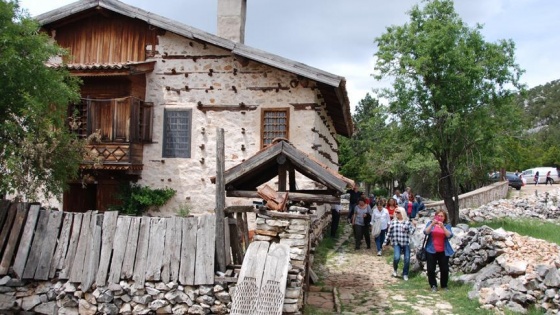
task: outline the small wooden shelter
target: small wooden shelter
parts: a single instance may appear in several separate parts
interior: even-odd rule
[[[272,144],[261,150],[245,161],[229,169],[224,172],[224,181],[227,197],[262,198],[262,194],[259,194],[258,187],[270,181],[278,175],[278,192],[289,192],[288,199],[294,201],[301,201],[311,203],[337,203],[341,193],[345,192],[347,186],[352,186],[354,182],[331,169],[297,148],[285,139],[276,139]],[[297,190],[296,173],[297,172],[324,187],[312,190]],[[211,182],[216,182],[214,177]]]

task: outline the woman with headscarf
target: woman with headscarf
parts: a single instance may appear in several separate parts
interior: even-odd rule
[[[410,236],[414,233],[415,227],[413,222],[408,219],[405,209],[399,206],[395,212],[395,219],[391,221],[388,234],[384,243],[384,247],[390,241],[394,249],[393,266],[394,272],[393,270],[392,276],[397,278],[397,271],[400,260],[401,254],[404,256],[403,279],[407,282],[410,265]]]

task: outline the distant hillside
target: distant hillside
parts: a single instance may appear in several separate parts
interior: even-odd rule
[[[560,126],[560,80],[557,80],[541,85],[528,90],[520,99],[532,125],[536,127],[541,126],[557,127]]]

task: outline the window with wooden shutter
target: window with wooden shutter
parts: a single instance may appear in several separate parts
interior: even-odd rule
[[[164,131],[162,156],[165,158],[190,158],[191,154],[191,134],[192,114],[192,110],[188,109],[183,109],[179,110],[175,109],[165,109],[164,114]]]
[[[263,109],[261,128],[262,132],[261,141],[261,147],[271,144],[273,139],[278,138],[284,138],[289,139],[289,109],[285,108],[285,109]]]

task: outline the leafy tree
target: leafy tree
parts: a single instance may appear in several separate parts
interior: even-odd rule
[[[18,1],[0,0],[0,83],[0,191],[7,193],[15,193],[28,199],[33,199],[38,195],[49,197],[60,194],[69,178],[76,175],[81,157],[80,147],[83,147],[70,132],[65,119],[67,115],[67,104],[78,99],[79,95],[78,81],[70,77],[67,71],[45,66],[51,58],[63,56],[65,52],[53,43],[47,35],[39,32],[39,26],[19,5]]]
[[[499,155],[501,140],[517,133],[518,108],[512,101],[512,96],[520,86],[518,80],[522,72],[515,62],[514,54],[515,46],[511,40],[502,40],[495,43],[486,42],[480,32],[481,25],[471,28],[464,24],[455,11],[452,0],[433,0],[424,2],[423,8],[417,5],[409,12],[410,22],[403,25],[388,27],[385,33],[375,40],[378,45],[376,68],[378,74],[376,78],[390,77],[394,79],[392,87],[384,90],[382,96],[387,97],[390,103],[389,111],[399,124],[403,139],[409,139],[414,152],[421,154],[430,153],[439,165],[439,191],[449,212],[452,225],[457,225],[459,217],[458,198],[458,176],[469,173],[469,168],[481,168],[488,167],[481,163]]]

